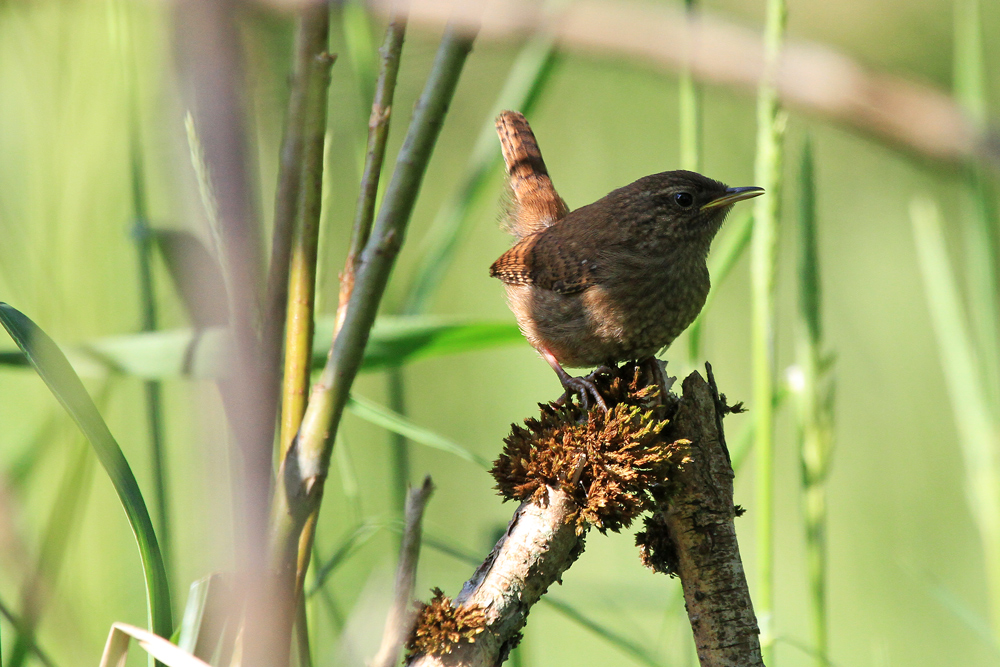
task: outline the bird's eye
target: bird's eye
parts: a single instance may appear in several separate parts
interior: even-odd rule
[[[674,195],[674,200],[680,207],[685,208],[689,208],[694,202],[694,198],[690,193],[686,192],[679,192]]]

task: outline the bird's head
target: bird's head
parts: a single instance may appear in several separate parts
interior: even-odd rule
[[[690,171],[676,170],[651,175],[640,179],[616,192],[622,194],[619,204],[632,209],[630,213],[640,224],[652,226],[648,231],[676,239],[704,240],[710,243],[733,205],[737,202],[764,194],[764,190],[759,187],[729,187],[720,182]]]

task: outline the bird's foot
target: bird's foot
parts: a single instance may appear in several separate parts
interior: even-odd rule
[[[584,377],[574,377],[565,373],[565,377],[559,376],[565,391],[557,402],[564,405],[574,393],[580,397],[581,407],[586,414],[596,404],[606,414],[608,410],[605,400],[590,376]]]
[[[608,411],[606,403],[593,380],[596,375],[603,373],[613,372],[612,368],[606,365],[600,367],[584,378],[571,376],[567,373],[551,351],[543,347],[539,351],[544,359],[549,363],[559,378],[561,383],[565,390],[564,394],[555,402],[560,405],[565,405],[569,400],[572,394],[576,394],[580,396],[581,407],[585,413],[589,412],[592,406],[596,404],[606,415]]]

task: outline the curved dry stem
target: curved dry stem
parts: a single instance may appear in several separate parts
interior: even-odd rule
[[[759,33],[707,14],[688,16],[683,8],[657,4],[586,0],[570,3],[561,11],[546,13],[540,3],[523,0],[494,0],[485,11],[482,4],[449,0],[415,0],[410,3],[411,22],[438,25],[448,20],[480,26],[485,38],[509,39],[512,34],[540,31],[551,32],[565,51],[616,55],[643,60],[676,72],[688,66],[696,80],[755,91],[765,73],[765,45]],[[800,41],[786,43],[777,60],[774,83],[782,102],[842,123],[908,151],[935,159],[952,160],[975,158],[1000,168],[1000,136],[992,129],[973,122],[949,95],[923,84],[868,69],[846,55],[819,44]],[[381,8],[393,5],[395,0],[382,0],[372,3]]]

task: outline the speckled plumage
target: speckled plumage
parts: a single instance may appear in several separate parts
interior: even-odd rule
[[[492,265],[489,273],[505,283],[509,304],[527,340],[545,356],[548,351],[562,366],[583,367],[651,357],[668,345],[695,319],[704,304],[710,284],[706,258],[711,242],[732,205],[726,202],[760,194],[759,189],[737,191],[694,172],[670,171],[647,176],[616,190],[592,204],[568,212],[551,183],[529,125],[519,113],[503,112],[496,122],[515,202],[509,225],[518,242]]]

